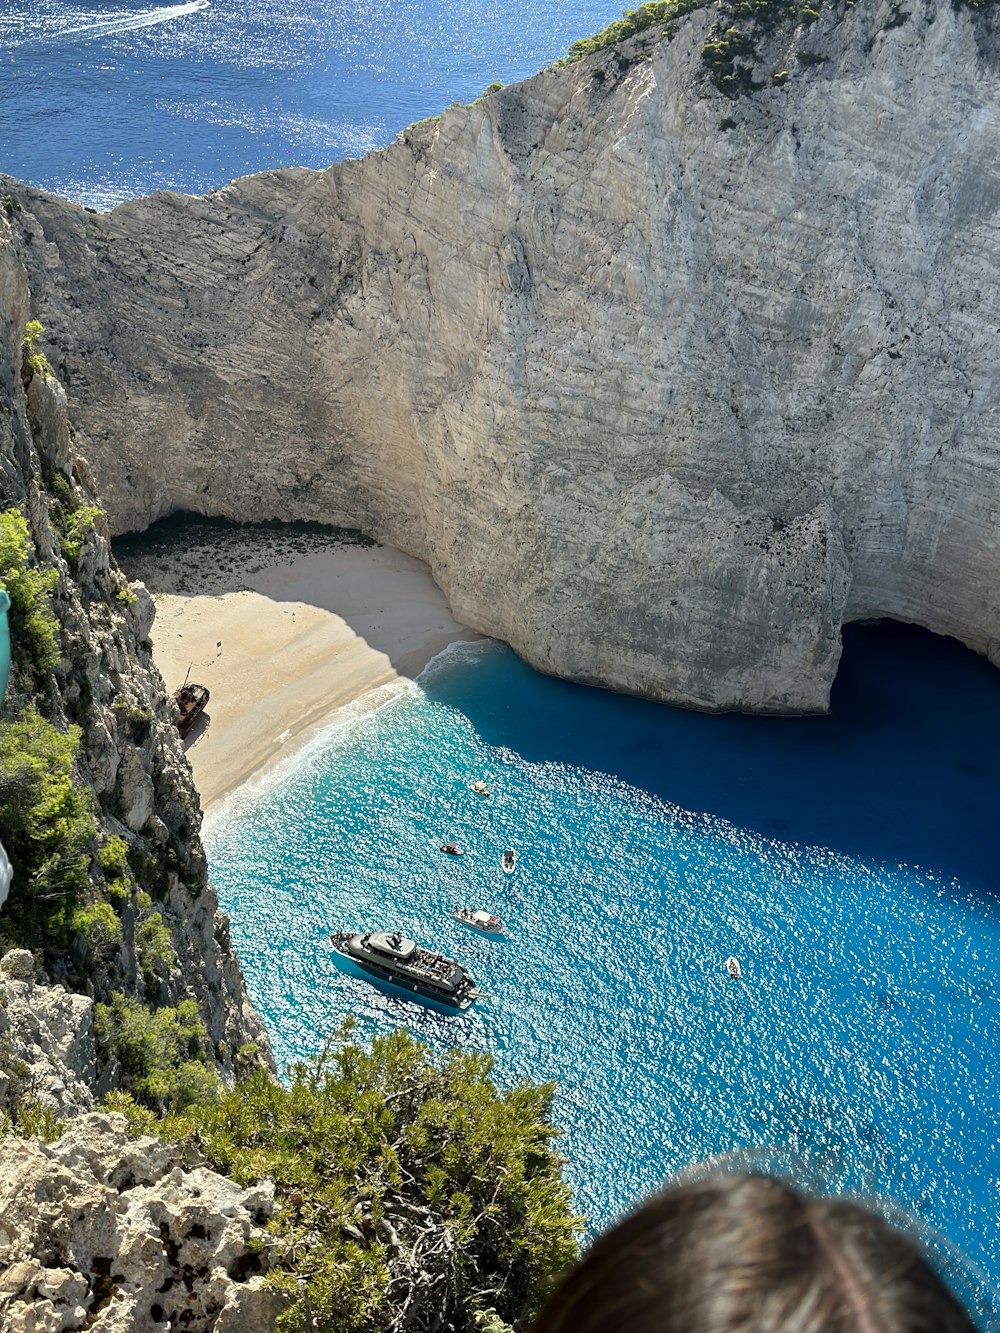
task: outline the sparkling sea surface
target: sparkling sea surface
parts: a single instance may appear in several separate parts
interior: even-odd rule
[[[279,1062],[311,1054],[343,1015],[357,1015],[360,1037],[403,1023],[438,1050],[461,1042],[493,1053],[499,1081],[557,1079],[555,1108],[579,1208],[599,1227],[679,1167],[741,1146],[835,1186],[888,1196],[918,1211],[996,1277],[1000,1269],[997,1233],[1000,901],[996,891],[1000,673],[952,641],[892,624],[848,628],[830,718],[707,717],[540,677],[499,645],[464,648],[438,659],[416,688],[328,733],[268,783],[239,793],[208,822],[205,845],[252,995],[269,1024]],[[464,1014],[441,1012],[366,981],[331,951],[332,929],[396,928],[463,961],[490,996]],[[455,903],[500,912],[509,938],[482,938],[449,917]],[[508,844],[519,850],[517,872],[504,876],[499,857]],[[466,849],[461,859],[438,852],[447,837]],[[728,954],[742,962],[741,982],[725,975]],[[480,800],[469,789],[480,778],[493,794]]]
[[[570,42],[598,30],[621,15],[621,0],[466,0],[461,6],[435,0],[222,0],[151,6],[138,0],[4,0],[0,7],[0,171],[99,209],[164,188],[199,193],[245,174],[284,165],[322,167],[384,145],[411,122],[437,114],[453,101],[470,102],[495,80],[508,83],[528,76],[565,53]]]

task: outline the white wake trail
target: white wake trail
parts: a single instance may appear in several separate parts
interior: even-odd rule
[[[186,16],[204,8],[197,0],[188,0],[188,2],[139,11],[119,11],[93,18],[76,26],[64,27],[45,35],[49,41],[67,37],[82,39],[99,38],[138,31]],[[73,18],[82,18],[80,13]]]

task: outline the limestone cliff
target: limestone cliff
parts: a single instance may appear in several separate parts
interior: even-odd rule
[[[842,622],[888,615],[951,634],[999,662],[1000,337],[1000,93],[992,15],[938,0],[802,6],[795,24],[735,42],[731,6],[711,4],[684,17],[669,40],[655,30],[414,127],[386,150],[318,172],[292,169],[244,179],[204,198],[162,194],[97,215],[8,182],[14,220],[24,238],[36,312],[115,530],[135,529],[179,507],[238,519],[305,518],[358,528],[426,559],[460,620],[504,639],[542,670],[692,706],[794,712],[824,709],[838,662]]]
[[[38,930],[30,941],[37,953],[10,954],[28,963],[0,985],[4,1013],[0,1035],[0,1075],[8,1076],[9,1057],[32,1073],[35,1098],[61,1113],[118,1083],[114,1052],[94,1053],[93,1003],[119,995],[154,1008],[194,1002],[204,1031],[203,1058],[230,1079],[237,1051],[255,1048],[261,1061],[271,1060],[266,1035],[247,997],[241,972],[212,887],[199,837],[200,809],[174,723],[177,708],[167,697],[151,656],[152,599],[141,585],[130,587],[111,561],[106,522],[99,508],[80,501],[94,498],[88,464],[76,454],[62,388],[47,370],[34,372],[21,355],[29,299],[24,270],[10,227],[0,214],[0,506],[26,515],[32,560],[52,571],[56,664],[40,681],[11,680],[4,708],[5,726],[27,712],[45,717],[58,735],[79,727],[74,776],[93,830],[92,852],[87,854],[95,896],[114,877],[98,912],[61,920],[59,937]],[[0,945],[23,942],[17,931],[33,929],[32,908],[17,923],[12,898],[0,908]],[[31,984],[35,966],[79,995],[57,1003],[51,991],[39,1010]],[[49,1077],[73,1043],[91,1053],[68,1072],[68,1092]],[[3,804],[18,805],[8,789],[22,781],[14,764],[3,771]],[[46,902],[71,896],[66,880],[57,882]],[[21,872],[6,826],[1,828],[16,874]],[[22,902],[30,904],[34,886],[22,885]],[[120,866],[104,873],[109,849]]]

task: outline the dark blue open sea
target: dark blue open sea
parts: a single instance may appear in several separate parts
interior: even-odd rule
[[[268,1020],[280,1061],[310,1054],[343,1015],[357,1015],[362,1035],[403,1023],[440,1050],[459,1042],[492,1052],[500,1080],[557,1079],[556,1108],[580,1208],[599,1226],[682,1165],[741,1146],[828,1184],[886,1196],[915,1209],[995,1275],[1000,1269],[996,1216],[1000,1176],[1000,917],[996,846],[1000,713],[1000,673],[952,641],[893,624],[849,629],[831,717],[801,720],[697,715],[540,677],[501,646],[464,648],[441,658],[409,692],[331,732],[268,786],[238,794],[208,825],[209,857],[254,1000]],[[336,928],[395,927],[462,960],[491,996],[465,1014],[438,1012],[368,983],[333,955],[328,934]],[[499,912],[510,927],[507,940],[481,938],[449,917],[458,902]],[[507,844],[520,851],[515,875],[503,875],[499,857]],[[730,980],[723,963],[731,953],[742,962],[743,980]],[[438,852],[445,837],[467,849],[460,860]],[[469,789],[482,778],[493,796],[479,800]]]
[[[163,188],[199,193],[244,174],[283,165],[317,167],[385,145],[400,129],[457,101],[471,101],[496,79],[505,83],[528,76],[565,53],[570,41],[597,30],[622,13],[620,0],[355,0],[214,0],[201,10],[195,2],[155,5],[139,0],[3,0],[0,4],[0,170],[98,209]]]

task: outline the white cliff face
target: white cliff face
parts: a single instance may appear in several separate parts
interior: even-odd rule
[[[920,0],[903,20],[891,6],[866,0],[762,48],[754,78],[779,83],[730,102],[707,82],[700,54],[715,8],[689,15],[669,43],[646,36],[409,129],[392,148],[323,172],[283,171],[245,179],[203,199],[161,194],[100,216],[14,186],[37,314],[115,530],[135,529],[179,507],[241,519],[304,518],[355,526],[428,560],[458,619],[507,641],[540,669],[688,706],[794,712],[824,709],[837,665],[842,622],[889,615],[953,635],[999,662],[1000,298],[1000,80],[986,17]]]

